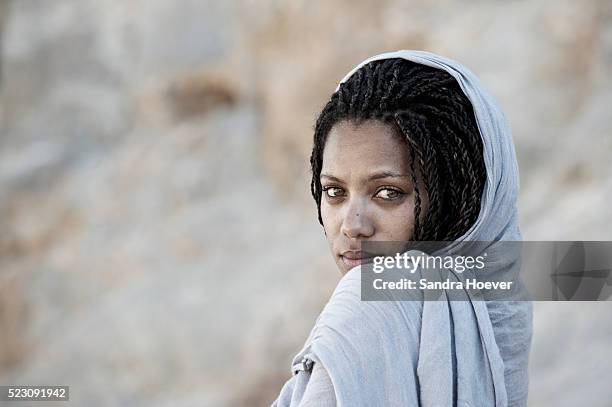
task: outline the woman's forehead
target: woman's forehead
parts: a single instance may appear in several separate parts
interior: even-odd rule
[[[332,175],[336,177],[347,176],[358,174],[360,178],[377,176],[381,178],[385,173],[389,175],[409,175],[408,149],[407,143],[403,142],[394,132],[392,127],[381,122],[375,121],[366,121],[359,124],[347,122],[340,122],[331,129],[328,135],[323,153],[322,174]]]

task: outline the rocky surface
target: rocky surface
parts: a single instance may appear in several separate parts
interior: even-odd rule
[[[69,383],[74,405],[267,405],[288,377],[288,365],[338,279],[308,195],[308,159],[313,121],[338,80],[355,64],[373,53],[400,48],[428,49],[462,61],[480,76],[504,109],[512,125],[521,169],[520,221],[525,239],[611,240],[612,167],[610,163],[612,118],[612,6],[607,0],[573,1],[569,0],[453,2],[449,0],[362,2],[148,0],[5,0],[0,3],[0,133],[0,383]],[[537,303],[531,370],[531,405],[604,406],[612,397],[608,382],[612,320],[608,303],[586,304]]]

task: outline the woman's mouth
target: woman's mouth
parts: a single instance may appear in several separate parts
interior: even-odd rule
[[[346,265],[348,270],[349,270],[364,263],[371,262],[373,257],[372,255],[359,251],[348,251],[340,255],[342,262]]]

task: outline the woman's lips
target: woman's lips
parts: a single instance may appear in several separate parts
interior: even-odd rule
[[[347,252],[340,255],[342,262],[346,265],[349,270],[364,263],[371,261],[373,256],[366,253],[360,252]]]

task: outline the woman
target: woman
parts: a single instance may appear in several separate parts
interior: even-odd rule
[[[456,245],[471,241],[521,241],[517,220],[518,171],[511,135],[504,116],[471,72],[456,62],[424,51],[399,51],[375,56],[359,64],[343,79],[316,122],[311,164],[313,174],[311,189],[330,248],[343,277],[316,322],[302,350],[294,357],[291,377],[272,406],[457,406],[525,406],[527,398],[527,367],[531,333],[531,305],[528,301],[430,301],[416,295],[413,301],[360,301],[360,265],[365,259],[359,244],[370,241],[454,241],[446,250],[452,253]],[[500,273],[518,262],[515,253],[500,253],[493,265],[500,265]]]

